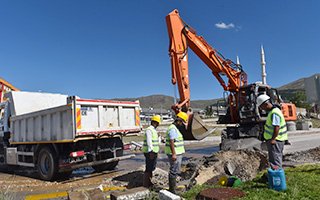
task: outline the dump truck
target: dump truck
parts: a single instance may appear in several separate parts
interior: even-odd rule
[[[0,104],[0,111],[1,115],[0,124],[0,166],[22,166],[36,169],[39,177],[44,180],[53,180],[62,176],[66,177],[70,175],[74,169],[91,166],[97,171],[111,170],[115,168],[120,160],[127,159],[135,155],[127,155],[123,156],[123,146],[122,137],[129,134],[137,133],[141,131],[140,120],[140,109],[139,102],[106,100],[87,99],[83,99],[76,96],[70,96],[59,94],[32,92],[11,91],[4,95],[6,101]]]

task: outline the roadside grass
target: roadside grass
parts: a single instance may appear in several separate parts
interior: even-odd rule
[[[9,194],[4,193],[0,191],[0,200],[16,200],[17,198],[15,195]]]
[[[312,124],[313,124],[313,128],[320,128],[320,120],[318,119],[311,118]]]
[[[246,192],[246,196],[239,199],[244,200],[259,200],[263,199],[274,200],[284,199],[282,200],[293,199],[320,199],[320,164],[316,164],[314,165],[302,165],[295,168],[289,168],[285,169],[286,176],[287,180],[287,190],[283,192],[278,192],[268,188],[266,181],[266,171],[259,174],[253,181],[249,181],[242,184],[242,185],[238,188]],[[204,189],[212,187],[219,187],[212,185],[196,185],[195,187],[188,191],[183,194],[183,197],[187,199],[196,199],[197,194]]]

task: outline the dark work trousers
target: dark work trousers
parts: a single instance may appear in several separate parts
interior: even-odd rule
[[[158,154],[153,152],[147,152],[149,153],[144,153],[145,159],[146,157],[145,161],[146,167],[145,172],[153,172],[155,169],[157,164],[157,160]],[[150,154],[154,154],[154,159],[152,159],[150,158]]]
[[[282,168],[283,151],[284,147],[284,141],[280,141],[276,140],[276,144],[271,144],[271,140],[267,140],[266,142],[268,151],[268,157],[270,165],[272,169],[276,169],[278,166],[278,168]]]

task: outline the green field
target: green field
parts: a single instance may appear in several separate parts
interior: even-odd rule
[[[299,200],[303,199],[305,200],[310,199],[320,199],[320,164],[315,165],[306,165],[300,166],[293,168],[286,168],[285,170],[287,181],[287,187],[288,189],[284,192],[279,192],[269,189],[268,188],[264,174],[267,172],[265,171],[260,174],[257,178],[252,181],[247,182],[243,184],[238,188],[246,192],[246,196],[242,198],[240,200],[259,200],[264,199],[273,200],[277,200],[281,199],[285,200],[290,199],[295,199]],[[184,193],[183,197],[187,199],[195,199],[196,195],[201,191],[206,188],[213,187],[219,187],[212,185],[204,185],[200,186],[198,185],[188,191]]]

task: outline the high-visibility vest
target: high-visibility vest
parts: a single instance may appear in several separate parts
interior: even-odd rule
[[[168,129],[166,133],[166,140],[165,153],[168,154],[172,155],[172,152],[170,146],[170,141],[169,132],[172,128],[173,129],[178,133],[178,137],[175,139],[174,140],[174,145],[175,151],[177,155],[185,153],[183,137],[181,133],[174,124],[171,124]]]
[[[283,141],[288,140],[288,137],[286,123],[283,115],[280,109],[278,108],[273,108],[268,114],[266,122],[264,126],[264,136],[265,140],[268,140],[272,138],[273,137],[274,129],[274,125],[273,127],[272,122],[273,114],[274,114],[278,115],[280,118],[280,126],[278,135],[275,139],[279,141]]]
[[[156,153],[160,152],[159,151],[159,138],[157,132],[153,126],[149,126],[146,130],[146,131],[149,130],[152,132],[152,151]],[[148,135],[144,134],[144,139],[142,151],[145,153],[148,153],[147,136]]]

